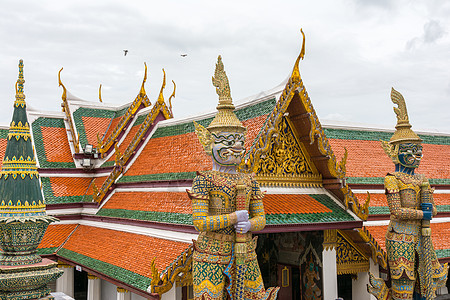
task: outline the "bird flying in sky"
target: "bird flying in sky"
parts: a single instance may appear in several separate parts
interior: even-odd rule
[[[126,50],[122,50],[124,51],[124,56],[126,56],[128,52],[128,50],[124,49]]]

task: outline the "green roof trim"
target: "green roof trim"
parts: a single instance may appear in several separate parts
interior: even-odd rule
[[[0,129],[0,139],[7,139],[9,131],[9,129]]]
[[[191,214],[173,213],[165,212],[143,211],[132,210],[120,209],[102,209],[98,211],[97,215],[102,216],[114,217],[130,219],[167,223],[173,224],[192,225],[193,223]]]
[[[33,139],[35,147],[36,152],[38,157],[39,163],[40,168],[75,168],[75,162],[49,162],[47,159],[43,140],[42,131],[41,127],[65,128],[64,120],[59,118],[54,118],[40,117],[32,123],[33,135]]]
[[[271,98],[271,99],[258,103],[254,105],[235,110],[236,115],[240,121],[244,121],[264,115],[270,113],[273,109],[276,103],[276,98]],[[163,137],[179,135],[194,132],[195,128],[193,122],[185,123],[171,126],[159,127],[152,136],[152,138],[156,138]],[[212,121],[213,117],[201,120],[195,121],[206,128]]]
[[[90,202],[94,201],[92,195],[74,196],[59,196],[59,197],[54,195],[51,186],[50,178],[48,177],[41,177],[42,188],[46,204],[52,204],[71,203]]]
[[[310,196],[331,210],[332,212],[325,213],[305,214],[266,214],[266,223],[269,225],[298,224],[315,223],[328,223],[348,221],[356,221],[353,217],[337,204],[329,197],[323,194],[313,194],[308,196]]]
[[[151,278],[149,278],[133,272],[114,265],[83,255],[67,249],[61,248],[57,253],[58,256],[71,260],[79,264],[92,269],[98,272],[132,286],[142,291],[146,291],[151,282]]]
[[[371,215],[390,214],[389,207],[387,206],[372,206],[370,207],[369,208],[369,214]],[[437,205],[436,207],[438,213],[443,212],[450,212],[450,205]]]
[[[37,250],[37,254],[40,255],[49,255],[55,253],[55,251],[59,248],[57,247],[52,247],[48,248],[38,248]]]
[[[143,175],[127,176],[125,175],[121,177],[118,181],[118,183],[135,183],[140,182],[159,181],[182,180],[187,180],[195,178],[196,174],[196,172],[181,172],[179,173],[167,173],[151,174]]]
[[[342,129],[324,128],[324,131],[328,139],[360,140],[373,141],[385,140],[383,141],[389,141],[393,134],[393,132],[371,131],[360,130]],[[418,135],[422,138],[424,144],[450,145],[450,136]]]
[[[349,177],[345,180],[350,184],[379,184],[384,185],[384,177]],[[428,178],[430,184],[435,185],[449,185],[450,183],[450,178]]]
[[[436,253],[438,259],[442,258],[446,258],[450,257],[450,249],[438,249],[440,250],[436,250],[435,249]]]

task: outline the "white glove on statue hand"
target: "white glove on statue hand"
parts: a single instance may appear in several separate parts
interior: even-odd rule
[[[248,216],[248,211],[246,210],[239,210],[235,212],[237,217],[237,223],[245,221],[248,221],[249,215]]]
[[[236,232],[239,233],[243,234],[248,232],[249,231],[251,227],[251,223],[248,221],[241,221],[243,222],[239,222],[234,225],[235,227]]]

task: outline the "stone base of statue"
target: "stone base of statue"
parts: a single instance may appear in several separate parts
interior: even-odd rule
[[[59,270],[56,262],[44,258],[40,263],[30,265],[12,266],[4,266],[0,265],[0,300],[12,300],[35,299],[54,299],[49,295],[51,291],[47,286],[48,283],[55,280],[62,275],[63,271]]]

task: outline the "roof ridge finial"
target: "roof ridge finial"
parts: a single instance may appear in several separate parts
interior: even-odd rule
[[[19,72],[18,79],[16,82],[15,87],[16,91],[15,100],[15,106],[18,107],[19,105],[23,107],[26,105],[25,100],[25,95],[23,91],[24,89],[24,85],[23,85],[25,81],[24,79],[23,70],[24,65],[22,59],[20,59],[19,62]]]
[[[144,76],[140,91],[140,95],[145,95],[146,93],[144,85],[147,79],[147,67],[146,62],[144,62],[145,70]]]
[[[303,38],[302,48],[300,53],[295,63],[291,78],[294,82],[298,82],[300,79],[299,64],[300,60],[303,60],[305,55],[305,35],[301,27],[301,31]]]
[[[160,91],[157,101],[160,103],[164,103],[164,99],[163,90],[165,89],[166,83],[166,74],[164,68],[162,69],[163,73],[163,81]]]

